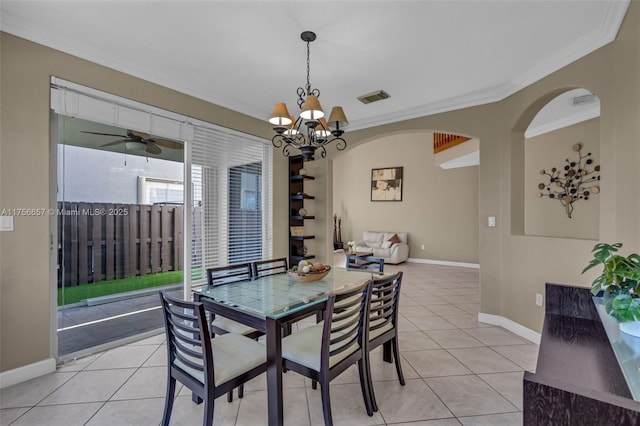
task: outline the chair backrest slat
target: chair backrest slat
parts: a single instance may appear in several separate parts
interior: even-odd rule
[[[206,270],[207,274],[207,281],[208,285],[212,286],[231,283],[239,281],[244,281],[253,279],[253,269],[251,263],[242,263],[238,264],[235,264],[209,268]]]
[[[253,262],[253,271],[254,277],[260,277],[272,275],[276,274],[287,273],[288,269],[288,264],[286,258],[278,258],[276,259],[265,260],[257,261]]]
[[[368,284],[347,291],[329,296],[325,313],[325,318],[322,343],[321,363],[326,367],[330,364],[331,358],[339,355],[348,350],[353,351],[353,345],[362,345],[365,319],[365,312]]]
[[[397,327],[399,298],[403,272],[400,271],[392,276],[373,280],[369,294],[369,319],[368,323],[370,332],[377,329],[388,326],[390,323],[393,327]]]
[[[209,376],[209,380],[213,380],[213,356],[205,312],[202,303],[189,302],[170,296],[164,292],[160,292],[160,298],[162,303],[167,341],[168,361],[171,365],[184,371],[184,366],[203,373],[205,377]],[[175,364],[176,360],[180,362],[183,366]]]

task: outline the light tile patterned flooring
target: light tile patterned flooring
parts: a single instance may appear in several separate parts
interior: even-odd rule
[[[406,386],[400,386],[393,365],[382,362],[380,350],[372,356],[372,371],[379,410],[372,418],[366,415],[355,367],[347,371],[331,383],[333,417],[335,425],[395,425],[430,426],[477,425],[522,425],[522,371],[535,369],[538,346],[502,328],[479,323],[477,317],[479,306],[479,273],[477,269],[418,264],[385,265],[387,272],[404,271],[401,299],[400,346]],[[163,334],[60,365],[57,372],[0,390],[0,425],[62,425],[66,426],[79,425],[158,425],[162,415],[166,377],[166,351]],[[247,384],[244,398],[228,403],[224,397],[217,399],[214,423],[218,425],[242,425],[253,426],[266,424],[266,383],[264,375]],[[284,375],[285,424],[295,426],[323,424],[320,391],[311,389],[309,380],[290,372]],[[202,423],[202,406],[194,405],[186,388],[181,388],[173,410],[172,425],[196,425]]]

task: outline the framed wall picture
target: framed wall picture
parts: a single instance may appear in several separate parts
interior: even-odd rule
[[[389,168],[384,168],[372,169],[371,176],[371,201],[402,201],[403,168],[404,167],[393,167]]]

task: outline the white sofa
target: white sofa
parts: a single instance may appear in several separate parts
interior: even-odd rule
[[[397,232],[381,232],[365,231],[363,234],[363,239],[359,241],[355,241],[354,248],[356,252],[372,252],[374,257],[379,257],[383,258],[385,263],[396,264],[407,261],[409,254],[409,247],[407,237],[407,233]],[[389,240],[396,234],[401,241],[398,243],[391,243]]]

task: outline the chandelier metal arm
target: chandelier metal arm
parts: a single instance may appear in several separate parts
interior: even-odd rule
[[[311,89],[310,86],[306,89],[300,86],[297,90],[298,100],[297,98],[297,103],[300,109],[302,109],[302,107],[308,95],[314,95],[318,98],[320,96],[320,92],[318,88]]]
[[[272,139],[272,145],[276,148],[281,148],[282,146],[284,156],[286,157],[290,155],[290,150],[293,148],[304,151],[305,147],[313,156],[313,152],[319,148],[322,158],[326,158],[326,150],[325,146],[335,142],[335,146],[338,151],[342,151],[346,149],[347,143],[342,137],[336,137],[324,139],[320,139],[314,138],[308,141],[303,135],[299,134],[294,136],[287,136],[283,134],[276,134]]]

